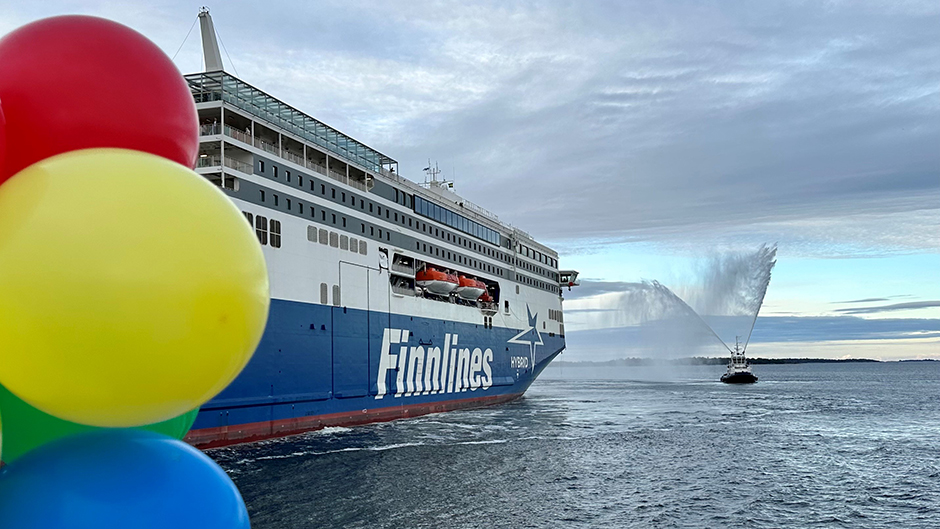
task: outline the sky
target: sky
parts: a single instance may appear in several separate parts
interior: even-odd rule
[[[656,332],[642,331],[650,319],[624,317],[623,296],[634,285],[656,280],[689,302],[710,289],[714,264],[776,243],[776,264],[748,351],[751,355],[940,359],[940,41],[936,38],[940,4],[935,1],[846,2],[838,1],[749,2],[685,1],[324,1],[312,2],[224,2],[209,6],[223,45],[223,59],[229,72],[398,160],[402,175],[421,182],[427,161],[438,164],[459,193],[559,251],[561,267],[580,270],[583,285],[564,293],[569,362],[661,354]],[[201,4],[185,2],[105,2],[49,0],[45,2],[0,2],[0,34],[49,15],[79,13],[109,17],[139,30],[167,52],[185,74],[202,70],[198,25],[188,34]],[[719,342],[682,343],[675,354],[725,354]]]

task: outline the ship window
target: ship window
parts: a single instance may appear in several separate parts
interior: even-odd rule
[[[348,236],[344,235],[340,235],[340,249],[343,250],[348,250],[349,246],[349,240]]]
[[[326,305],[328,302],[328,285],[325,283],[321,283],[320,288],[320,300],[321,304]]]
[[[365,228],[364,223],[361,223],[361,231],[364,235],[365,231]]]
[[[318,237],[319,243],[324,245],[328,244],[328,231],[324,229],[320,228],[322,229],[319,229]]]
[[[506,314],[509,314],[510,310],[509,302],[508,300],[504,300],[504,310]]]
[[[278,167],[276,166],[272,166],[273,172],[273,177],[276,178],[278,177]]]
[[[331,198],[334,199],[336,198],[336,192],[335,188],[331,188]]]
[[[268,237],[267,227],[267,218],[262,216],[256,216],[255,222],[256,232],[258,238],[261,245],[266,245]]]
[[[381,206],[377,206],[377,215],[380,216],[382,215],[382,211]]]
[[[420,242],[416,241],[416,249],[419,250],[420,250]]]
[[[321,194],[324,195],[325,195],[325,185],[323,184],[321,184]]]
[[[373,203],[370,202],[369,205],[369,212],[372,213],[373,211]]]
[[[260,200],[261,202],[265,202],[265,194],[264,190],[259,190],[260,194]]]
[[[285,171],[286,179],[287,182],[291,182],[291,176],[290,171]]]
[[[303,177],[299,175],[298,176],[298,186],[301,187],[303,186]]]
[[[304,211],[304,207],[303,203],[298,203],[299,209],[299,213],[302,215]]]
[[[339,237],[337,232],[330,231],[329,234],[329,245],[332,247],[337,248],[339,245]]]
[[[336,214],[331,214],[332,224],[336,225]]]
[[[389,241],[390,241],[390,232],[386,232],[386,240]]]
[[[365,206],[365,202],[364,199],[361,199],[360,202],[360,209],[364,210]]]
[[[367,245],[366,241],[360,239],[359,244],[359,253],[362,255],[367,255]]]
[[[390,218],[390,214],[388,208],[386,208],[386,218]]]
[[[272,194],[274,202],[274,205],[277,206],[278,204],[278,198],[279,198],[277,194]]]
[[[243,214],[247,220],[249,224],[249,226],[254,226],[254,221],[252,213],[248,212],[243,212]]]
[[[321,210],[321,221],[325,222],[326,220],[326,212],[323,210]]]
[[[422,244],[422,251],[426,253],[427,252],[427,248],[426,244]]]
[[[343,193],[341,193],[342,198],[342,202],[345,203],[346,201],[346,195],[344,191]]]
[[[398,216],[397,211],[394,215],[394,221],[397,222],[398,222]]]
[[[353,252],[357,252],[358,250],[358,241],[357,239],[353,237],[349,237],[349,250]]]
[[[378,232],[378,238],[381,239],[383,235],[383,233],[381,229],[379,229]]]
[[[311,225],[308,225],[307,230],[307,235],[308,241],[315,242],[317,241],[317,228]]]
[[[275,248],[281,248],[281,225],[280,221],[271,219],[270,224],[270,245]]]
[[[347,221],[346,217],[342,217],[342,226],[345,227],[347,226]]]
[[[291,201],[290,199],[286,199],[287,211],[291,210]]]
[[[315,184],[314,180],[311,179],[309,183],[310,191],[315,191]]]
[[[408,218],[408,226],[411,227],[412,227],[412,219],[410,218]]]
[[[372,226],[370,226],[370,236],[373,236],[374,238],[375,232],[375,228]]]

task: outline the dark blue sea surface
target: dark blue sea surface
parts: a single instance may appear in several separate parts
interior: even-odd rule
[[[733,387],[716,382],[724,367],[549,367],[521,400],[496,407],[462,411],[347,429],[332,429],[284,439],[209,451],[237,483],[246,501],[254,529],[305,527],[470,528],[515,527],[765,527],[940,528],[940,362],[754,365],[759,384]]]

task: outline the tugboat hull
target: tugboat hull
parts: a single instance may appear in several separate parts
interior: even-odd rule
[[[720,381],[729,384],[749,384],[758,382],[758,377],[750,373],[743,373],[725,374],[721,376]]]

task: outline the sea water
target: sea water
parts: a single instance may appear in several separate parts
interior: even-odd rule
[[[459,528],[522,527],[767,527],[940,528],[940,362],[753,365],[759,384],[735,387],[718,383],[723,366],[675,367],[549,367],[522,399],[501,406],[441,414],[347,429],[336,429],[208,452],[227,470],[243,494],[255,529],[299,527]]]

